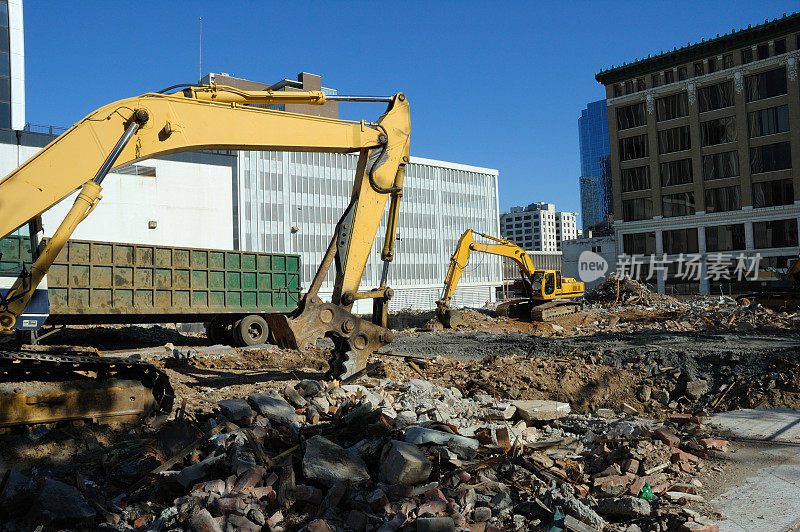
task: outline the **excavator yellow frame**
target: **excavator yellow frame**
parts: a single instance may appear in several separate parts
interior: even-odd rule
[[[310,116],[263,108],[268,105],[291,103],[321,105],[327,100],[348,97],[330,97],[319,91],[244,91],[231,87],[215,85],[188,87],[174,94],[152,93],[111,103],[93,112],[0,181],[0,239],[75,191],[81,189],[71,210],[28,272],[24,272],[0,303],[0,333],[8,333],[52,263],[78,225],[101,200],[101,182],[112,168],[173,153],[200,150],[268,150],[301,152],[360,153],[350,204],[341,218],[322,264],[294,316],[274,316],[270,323],[277,342],[288,347],[299,347],[322,336],[331,336],[337,345],[331,373],[344,377],[364,367],[369,353],[392,339],[386,327],[386,308],[393,291],[386,286],[386,266],[392,260],[405,167],[409,159],[410,116],[408,99],[401,92],[390,98],[349,97],[356,100],[389,102],[386,112],[374,123]],[[385,264],[381,287],[365,292],[358,292],[362,277],[388,198],[392,198],[382,256]],[[316,294],[331,264],[336,266],[335,292],[331,303],[323,303]],[[360,319],[349,312],[355,300],[368,297],[375,300],[373,323]]]

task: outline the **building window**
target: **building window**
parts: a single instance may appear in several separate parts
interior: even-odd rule
[[[689,125],[658,131],[659,154],[663,154],[690,149],[691,147]]]
[[[646,116],[644,102],[640,103],[618,108],[616,109],[617,125],[617,130],[623,130],[644,125],[646,124]]]
[[[625,221],[631,221],[648,219],[652,218],[652,200],[649,198],[636,198],[638,199],[623,200],[622,204],[623,208],[623,217]]]
[[[669,217],[689,215],[695,214],[695,200],[693,191],[684,193],[666,195],[662,196],[662,209],[664,217]]]
[[[793,183],[791,179],[753,183],[753,207],[755,208],[776,206],[793,204],[794,200]]]
[[[701,146],[707,146],[736,141],[736,128],[735,117],[727,117],[708,121],[700,123],[701,129]]]
[[[660,73],[656,73],[658,74],[653,74],[651,77],[652,87],[657,87],[661,85],[661,77]]]
[[[797,219],[794,218],[790,219],[774,220],[763,222],[757,222],[753,223],[753,227],[754,247],[757,249],[787,247],[794,247],[798,245]]]
[[[750,149],[751,169],[752,174],[768,172],[792,168],[790,143],[789,141],[752,148]]]
[[[788,93],[787,88],[786,71],[785,66],[777,69],[746,77],[746,98],[748,102],[755,101]]]
[[[657,120],[662,121],[683,117],[688,115],[688,101],[686,92],[661,98],[656,100]]]
[[[705,190],[705,204],[706,212],[710,213],[737,210],[741,210],[741,196],[740,187],[738,185],[734,186],[724,187]]]
[[[674,82],[674,71],[672,69],[664,71],[665,81],[666,85]]]
[[[752,48],[741,49],[741,53],[742,63],[745,64],[750,63],[753,61],[753,57]]]
[[[740,176],[739,167],[739,160],[737,150],[709,155],[705,155],[702,160],[703,166],[703,177],[706,181]]]
[[[789,117],[787,104],[780,106],[752,112],[748,113],[749,134],[751,138],[789,131]]]
[[[651,255],[655,254],[656,246],[656,240],[654,231],[645,233],[623,234],[623,252],[628,255]]]
[[[765,44],[759,44],[757,47],[757,51],[758,59],[760,60],[765,59],[769,57],[769,47],[767,43],[763,43]]]
[[[633,81],[629,80],[625,82],[625,94],[632,94],[634,91]]]
[[[621,85],[614,85],[614,97],[618,97],[622,96],[622,90],[620,86]]]
[[[704,68],[703,63],[704,62],[700,61],[694,63],[694,75],[695,77],[704,75]]]
[[[698,90],[699,108],[700,112],[703,112],[734,106],[733,85],[732,81],[725,82],[702,88]]]
[[[685,66],[680,66],[682,67],[678,67],[677,72],[678,70],[678,79],[680,80],[684,80],[688,79],[688,74],[687,67]]]
[[[642,91],[646,90],[645,78],[637,78],[636,83],[637,87],[637,91]]]
[[[708,61],[708,73],[712,73],[717,71],[718,70],[717,65],[717,58],[709,58]]]
[[[785,38],[774,41],[774,51],[775,55],[779,55],[785,53],[787,49],[786,41]]]
[[[619,140],[619,154],[622,161],[646,157],[649,155],[647,134],[641,135],[620,139]]]
[[[692,163],[691,159],[683,159],[660,164],[660,178],[662,187],[686,184],[692,182]]]
[[[699,249],[698,244],[698,236],[697,229],[696,228],[686,229],[663,231],[662,235],[663,249],[664,253],[668,254],[691,253],[698,253]]]
[[[651,188],[650,179],[649,166],[642,166],[640,167],[621,169],[622,185],[622,192],[628,192],[640,190],[646,190]]]
[[[744,224],[734,224],[730,225],[705,227],[706,243],[706,250],[709,252],[719,252],[745,249],[745,235]]]
[[[726,54],[724,55],[723,56],[723,67],[724,69],[728,69],[733,67],[733,54]]]

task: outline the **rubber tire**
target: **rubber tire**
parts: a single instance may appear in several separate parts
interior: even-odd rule
[[[235,323],[233,329],[234,337],[238,345],[243,346],[250,346],[254,345],[265,344],[269,342],[269,327],[266,321],[261,316],[255,315],[248,315]]]

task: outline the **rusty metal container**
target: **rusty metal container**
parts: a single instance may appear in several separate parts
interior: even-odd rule
[[[300,298],[300,256],[294,255],[76,240],[70,240],[53,265],[47,277],[50,312],[48,323],[111,323],[205,321],[222,314],[241,315],[292,311]]]

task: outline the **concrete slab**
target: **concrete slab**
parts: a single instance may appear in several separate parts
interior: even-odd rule
[[[715,414],[711,418],[710,424],[728,433],[733,437],[780,442],[800,442],[800,411],[788,409],[743,409],[739,410]]]
[[[741,532],[753,530],[797,530],[800,525],[800,446],[800,411],[785,409],[745,409],[713,415],[710,423],[732,438],[740,438],[748,441],[729,457],[733,466],[731,473],[741,475],[742,481],[710,501],[712,506],[726,515],[728,519],[717,523],[721,532]]]

